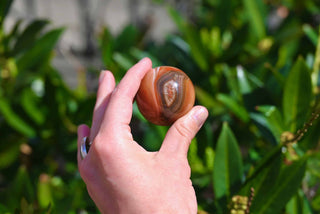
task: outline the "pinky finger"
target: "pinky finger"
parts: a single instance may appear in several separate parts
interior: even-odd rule
[[[77,134],[78,132],[77,146],[78,150],[77,151],[77,156],[78,166],[82,160],[81,158],[80,151],[81,144],[84,137],[88,137],[90,134],[90,128],[86,125],[83,124],[78,126],[78,129]]]

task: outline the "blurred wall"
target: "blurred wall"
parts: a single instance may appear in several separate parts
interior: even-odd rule
[[[96,37],[102,27],[107,26],[112,33],[116,34],[120,32],[124,26],[130,23],[137,25],[151,24],[147,36],[161,42],[165,38],[168,33],[175,31],[175,26],[168,14],[164,5],[154,3],[148,0],[54,0],[15,0],[5,25],[9,29],[18,18],[30,21],[36,18],[47,19],[52,22],[52,27],[58,27],[65,26],[66,30],[59,43],[57,56],[54,62],[55,66],[61,71],[68,84],[72,86],[76,84],[74,74],[79,67],[94,66],[99,66],[100,59],[94,59],[95,51],[97,50]],[[181,3],[182,1],[166,0],[167,3],[178,5],[186,5]],[[183,11],[186,8],[181,7]]]

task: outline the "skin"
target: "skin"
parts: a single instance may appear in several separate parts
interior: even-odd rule
[[[117,86],[111,71],[103,71],[100,76],[96,102],[93,114],[93,120],[91,129],[85,125],[80,125],[78,129],[78,149],[83,138],[88,135],[92,144],[86,157],[81,160],[79,149],[78,150],[78,167],[82,178],[86,184],[88,192],[99,209],[103,213],[121,214],[168,213],[180,214],[197,213],[197,203],[194,189],[190,179],[191,170],[187,158],[187,154],[190,143],[208,116],[207,110],[201,106],[196,106],[172,125],[168,131],[159,152],[148,152],[134,141],[129,124],[132,116],[132,104],[143,77],[153,67],[150,59],[144,58],[130,69]]]

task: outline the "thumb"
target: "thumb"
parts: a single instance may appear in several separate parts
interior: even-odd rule
[[[202,106],[195,106],[185,115],[177,120],[170,128],[167,133],[159,152],[171,156],[181,156],[186,157],[187,155],[190,143],[205,121],[208,116],[208,112],[206,108]]]

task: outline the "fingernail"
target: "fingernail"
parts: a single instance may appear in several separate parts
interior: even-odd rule
[[[139,62],[145,61],[144,60],[148,57],[143,57],[145,58],[142,58]]]
[[[100,72],[99,81],[99,85],[101,83],[105,75],[106,71],[102,71]]]
[[[138,63],[144,63],[148,61],[149,60],[151,60],[147,57],[145,57],[141,59]]]
[[[199,127],[201,127],[207,118],[208,116],[208,112],[206,108],[202,107],[200,108],[199,108],[194,112],[192,116],[193,116],[193,117],[196,121]]]

